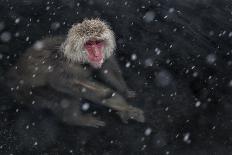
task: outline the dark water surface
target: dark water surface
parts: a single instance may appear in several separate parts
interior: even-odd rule
[[[145,112],[147,121],[143,124],[132,121],[124,125],[115,114],[106,110],[97,107],[99,115],[108,125],[100,129],[69,126],[61,123],[48,111],[40,110],[31,111],[25,107],[21,107],[15,103],[14,99],[2,84],[0,94],[0,155],[37,154],[47,155],[80,154],[97,154],[102,155],[121,154],[190,155],[227,155],[232,154],[232,35],[232,2],[228,0],[139,0],[82,0],[78,1],[72,0],[0,0],[0,76],[3,77],[5,72],[9,69],[26,49],[37,40],[47,36],[65,34],[72,24],[80,21],[84,18],[99,17],[107,21],[112,27],[116,34],[117,40],[117,55],[124,77],[131,88],[137,91],[138,96],[130,103],[142,108]]]

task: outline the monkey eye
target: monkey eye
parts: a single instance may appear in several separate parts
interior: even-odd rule
[[[88,41],[85,43],[85,47],[88,47],[86,48],[93,46],[93,45],[102,46],[103,41],[102,40],[98,40],[96,41]]]
[[[94,42],[97,44],[97,45],[102,43],[103,41],[98,40]]]
[[[94,44],[94,41],[89,41],[85,43],[85,46],[90,46]]]

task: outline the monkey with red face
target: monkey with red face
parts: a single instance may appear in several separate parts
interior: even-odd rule
[[[119,67],[113,55],[116,46],[114,34],[110,27],[104,22],[98,19],[92,19],[90,20],[84,20],[83,22],[73,25],[69,31],[67,37],[57,37],[49,38],[36,42],[32,47],[28,49],[15,65],[6,75],[7,83],[19,101],[27,105],[43,107],[49,109],[63,121],[69,124],[74,125],[97,127],[106,125],[105,123],[97,118],[87,114],[82,114],[80,110],[80,99],[85,99],[90,101],[114,109],[125,124],[130,118],[141,122],[145,121],[144,115],[141,109],[129,105],[125,99],[125,96],[133,94],[128,88],[123,78]],[[100,81],[94,78],[93,73],[97,73],[98,77]]]

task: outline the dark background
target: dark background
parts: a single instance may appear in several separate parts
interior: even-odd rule
[[[22,53],[37,40],[50,35],[66,34],[72,24],[81,21],[85,18],[100,17],[111,25],[116,34],[118,46],[116,52],[125,78],[129,86],[137,92],[138,96],[130,103],[144,109],[146,117],[146,123],[142,124],[131,120],[128,124],[123,124],[115,114],[99,107],[95,107],[98,113],[108,125],[100,129],[68,126],[60,122],[48,111],[40,110],[32,111],[24,107],[19,107],[2,83],[0,95],[0,154],[6,155],[13,154],[40,154],[44,155],[77,154],[97,154],[101,155],[122,154],[189,155],[226,155],[232,154],[232,76],[231,72],[232,66],[232,2],[228,0],[116,0],[82,0],[78,1],[70,0],[0,0],[0,76],[3,77],[5,72],[11,67]]]

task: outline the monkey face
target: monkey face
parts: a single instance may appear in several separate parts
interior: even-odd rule
[[[83,63],[88,63],[94,67],[99,69],[102,65],[105,59],[106,59],[112,55],[116,45],[115,43],[115,39],[113,31],[110,28],[106,23],[98,19],[92,19],[90,20],[85,20],[81,23],[79,23],[75,25],[70,29],[66,40],[62,46],[62,50],[64,53],[64,55],[72,61],[77,61]]]
[[[86,50],[89,63],[94,67],[101,67],[102,63],[103,63],[104,53],[104,49],[105,45],[104,41],[100,40],[90,40],[85,43],[84,47]]]

